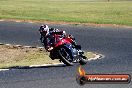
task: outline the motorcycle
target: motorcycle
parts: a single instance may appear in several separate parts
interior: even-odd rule
[[[81,46],[78,45],[78,47],[73,45],[72,42],[75,40],[69,36],[61,37],[58,35],[55,34],[53,35],[55,40],[54,46],[52,50],[50,50],[50,56],[49,56],[52,60],[56,59],[60,59],[60,62],[62,62],[68,66],[72,66],[74,63],[78,63],[78,62],[82,65],[86,64],[87,62],[87,57],[84,56],[84,52],[81,50]]]

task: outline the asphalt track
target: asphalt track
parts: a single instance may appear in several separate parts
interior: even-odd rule
[[[93,27],[83,26],[63,25],[51,25],[49,24],[50,27],[53,27],[61,29],[66,30],[66,32],[72,34],[76,37],[76,41],[80,44],[82,45],[83,50],[97,52],[105,55],[105,58],[98,60],[88,62],[87,65],[83,66],[87,73],[90,74],[94,73],[98,74],[109,74],[114,73],[119,74],[123,73],[132,75],[132,32],[131,28],[124,28],[104,27]],[[132,83],[128,84],[87,84],[83,86],[78,85],[76,82],[76,72],[79,65],[79,64],[74,65],[76,66],[68,67],[42,67],[38,68],[18,69],[14,69],[7,71],[1,71],[0,74],[0,88],[81,88],[79,87],[86,88],[132,88]],[[38,29],[40,25],[41,24],[33,23],[26,23],[6,22],[0,22],[0,42],[3,43],[20,44],[24,45],[41,46],[39,42],[39,36]]]

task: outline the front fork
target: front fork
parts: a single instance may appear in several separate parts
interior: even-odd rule
[[[74,53],[73,49],[72,44],[65,44],[64,46],[68,49],[71,54],[71,55],[73,62],[75,58],[74,57]]]

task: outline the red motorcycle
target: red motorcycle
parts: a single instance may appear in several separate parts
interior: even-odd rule
[[[70,36],[61,37],[58,35],[55,34],[53,35],[55,40],[53,49],[50,51],[50,57],[52,60],[56,59],[60,59],[60,61],[61,61],[68,66],[72,66],[74,62],[78,62],[82,65],[86,64],[87,62],[85,55],[84,57],[84,53],[81,49],[81,46],[75,47],[72,43],[74,40],[75,39]]]

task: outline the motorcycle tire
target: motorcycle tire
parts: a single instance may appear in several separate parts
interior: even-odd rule
[[[60,57],[62,62],[68,66],[73,66],[73,62],[67,59],[72,59],[72,58],[69,51],[67,50],[69,49],[64,48],[60,48],[59,53]],[[65,55],[66,55],[66,56],[65,57]],[[66,59],[66,57],[67,57],[67,58]]]

